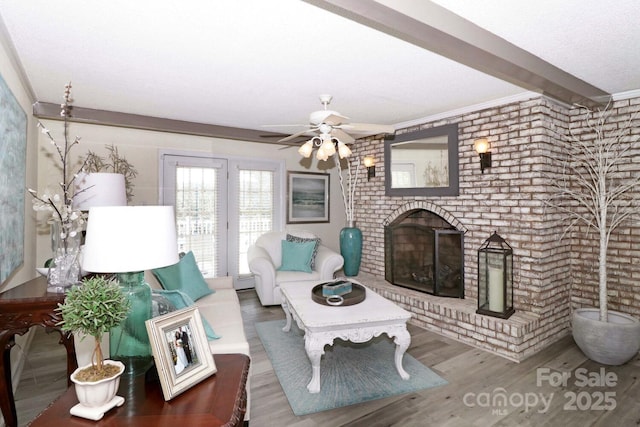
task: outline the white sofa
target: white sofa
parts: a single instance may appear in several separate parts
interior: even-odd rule
[[[195,303],[203,317],[205,317],[216,334],[220,336],[219,339],[208,341],[212,354],[221,354],[240,353],[250,356],[250,347],[245,335],[240,305],[236,290],[234,289],[232,277],[221,277],[217,278],[205,278],[207,285],[216,292],[198,299]],[[150,271],[145,271],[145,279],[152,289],[162,289],[161,285]],[[250,411],[250,374],[246,384],[247,394],[247,408],[244,421],[249,421]]]
[[[205,280],[211,289],[215,290],[215,293],[204,296],[195,302],[202,316],[206,318],[212,328],[221,338],[209,341],[209,346],[213,354],[220,354],[239,353],[250,355],[248,342],[245,335],[239,300],[231,277],[221,277],[217,278],[206,278]],[[145,279],[152,289],[162,289],[161,285],[150,271],[145,271]]]
[[[299,283],[328,281],[334,279],[334,273],[342,268],[344,261],[340,254],[321,244],[318,248],[315,260],[315,269],[310,273],[299,271],[277,271],[282,263],[282,240],[286,239],[287,231],[273,231],[261,235],[254,244],[249,247],[248,252],[249,269],[254,274],[256,292],[262,305],[281,305],[280,283],[295,282]],[[306,238],[315,238],[313,234],[306,232],[289,232],[297,237]]]

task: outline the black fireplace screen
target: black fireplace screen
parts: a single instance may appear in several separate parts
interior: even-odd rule
[[[452,228],[437,228],[412,222],[402,223],[385,226],[385,279],[392,284],[439,296],[464,298],[463,240],[463,233]]]

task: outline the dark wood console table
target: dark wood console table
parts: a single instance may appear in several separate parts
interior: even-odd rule
[[[55,311],[59,303],[64,302],[65,294],[53,293],[47,293],[47,279],[41,276],[0,294],[0,345],[3,352],[3,359],[0,368],[0,407],[7,427],[14,427],[18,425],[12,386],[11,373],[10,352],[15,343],[15,335],[23,335],[33,326],[43,326],[47,332],[57,331],[61,335],[60,343],[65,346],[67,354],[67,370],[68,376],[77,368],[77,364],[73,336],[67,336],[56,324],[61,320],[61,316]],[[68,379],[68,385],[72,384]]]
[[[70,387],[67,391],[33,421],[31,427],[67,426],[72,427],[122,427],[126,426],[147,427],[173,427],[177,426],[202,427],[216,427],[220,426],[231,427],[242,426],[247,403],[246,386],[250,362],[248,356],[240,354],[215,354],[214,359],[217,369],[217,373],[169,401],[164,400],[160,383],[156,376],[147,378],[143,375],[133,378],[129,384],[125,377],[121,379],[118,395],[125,398],[124,404],[108,411],[100,421],[94,421],[73,416],[68,411],[78,402],[74,388]]]

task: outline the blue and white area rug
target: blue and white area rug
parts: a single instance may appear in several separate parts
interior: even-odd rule
[[[303,415],[350,405],[358,403],[416,391],[447,384],[445,380],[411,356],[405,352],[402,365],[410,375],[410,380],[402,380],[395,367],[394,359],[395,345],[385,334],[365,344],[355,344],[336,339],[333,346],[326,346],[321,362],[321,391],[316,394],[309,393],[306,387],[311,378],[311,365],[304,348],[304,335],[294,324],[289,332],[283,332],[284,320],[255,323],[256,329],[295,415]]]

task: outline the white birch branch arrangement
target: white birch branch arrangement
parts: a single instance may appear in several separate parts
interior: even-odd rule
[[[338,154],[336,152],[335,159],[338,167],[340,184],[344,203],[347,223],[350,225],[355,221],[354,215],[355,201],[355,193],[357,188],[357,184],[359,176],[360,166],[360,159],[356,157],[356,167],[354,172],[351,167],[351,163],[347,157],[346,162],[347,162],[346,179],[345,178]]]
[[[627,168],[640,153],[640,142],[637,135],[631,135],[632,121],[636,115],[632,116],[614,130],[608,130],[616,124],[609,125],[607,121],[612,113],[608,105],[604,110],[592,111],[584,107],[579,107],[585,112],[583,121],[590,132],[578,134],[575,129],[570,129],[568,138],[557,141],[564,156],[563,167],[559,177],[549,176],[553,194],[545,203],[561,212],[566,225],[562,237],[578,225],[582,224],[599,232],[599,304],[601,321],[608,321],[607,298],[607,250],[612,232],[632,216],[639,214],[640,200],[640,174]]]

